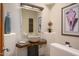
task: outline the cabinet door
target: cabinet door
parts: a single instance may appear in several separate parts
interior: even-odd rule
[[[39,50],[38,45],[34,45],[29,47],[28,48],[28,56],[38,56],[39,55],[39,51],[38,48]]]

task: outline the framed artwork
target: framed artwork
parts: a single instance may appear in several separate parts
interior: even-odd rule
[[[71,4],[62,8],[62,17],[61,15],[62,19],[61,22],[62,20],[61,24],[61,27],[62,31],[61,29],[62,35],[76,36],[79,37],[79,4],[74,3],[72,4]]]

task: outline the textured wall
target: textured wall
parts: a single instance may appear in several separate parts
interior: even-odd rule
[[[79,49],[79,45],[78,47],[79,43],[79,37],[67,36],[62,36],[61,33],[61,8],[69,4],[65,4],[61,3],[59,4],[55,4],[51,10],[51,14],[50,12],[51,17],[50,18],[53,23],[53,27],[52,28],[55,33],[54,34],[54,41],[60,43],[64,44],[66,42],[64,41],[69,41],[72,47]],[[52,34],[52,36],[53,36],[53,35]]]

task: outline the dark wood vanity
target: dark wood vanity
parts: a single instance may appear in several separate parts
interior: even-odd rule
[[[47,44],[47,41],[44,39],[34,39],[34,40],[38,40],[34,42],[33,41],[33,38],[31,42],[30,40],[23,44],[18,43],[17,42],[16,47],[21,48],[26,47],[30,47],[34,45],[40,45]]]
[[[44,39],[32,39],[34,38],[31,39],[25,43],[18,43],[17,42],[16,47],[21,48],[27,47],[27,55],[30,56],[39,56],[39,46],[42,45],[46,45],[47,43],[48,42]]]

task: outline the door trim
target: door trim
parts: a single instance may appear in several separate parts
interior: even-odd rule
[[[1,44],[2,50],[1,48],[2,52],[1,50],[2,54],[0,54],[1,55],[3,56],[4,54],[3,48],[4,46],[4,42],[3,44],[4,38],[4,33],[3,28],[4,30],[3,23],[3,4],[1,2],[1,42],[2,46]]]

